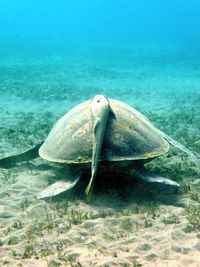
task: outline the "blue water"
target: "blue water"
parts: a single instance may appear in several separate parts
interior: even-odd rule
[[[128,0],[124,1],[120,0],[94,0],[61,0],[57,1],[53,0],[31,0],[27,1],[23,0],[2,0],[0,3],[0,40],[5,44],[6,40],[22,40],[22,38],[36,42],[39,40],[50,43],[57,42],[64,42],[66,45],[71,42],[76,42],[80,44],[84,42],[90,43],[107,44],[111,43],[120,44],[124,44],[128,42],[134,43],[139,42],[143,44],[151,43],[168,44],[182,48],[187,46],[198,47],[200,36],[199,25],[200,27],[200,19],[199,12],[200,4],[198,0],[170,0],[166,1],[156,0]]]
[[[0,5],[0,96],[1,112],[9,112],[14,116],[19,112],[42,112],[49,111],[58,117],[76,104],[97,94],[102,93],[128,103],[148,115],[152,112],[172,114],[179,108],[183,111],[190,107],[197,106],[193,101],[198,102],[200,91],[200,48],[200,18],[199,14],[200,4],[199,0],[170,0],[166,1],[152,0],[129,0],[123,1],[115,0],[75,0],[31,0],[27,1],[23,0],[1,0]]]
[[[152,0],[128,0],[124,1],[88,0],[56,0],[19,0],[1,0],[0,5],[0,84],[1,107],[4,111],[6,105],[11,113],[16,113],[13,103],[17,101],[19,110],[37,112],[38,107],[58,113],[57,117],[76,104],[96,94],[103,93],[111,97],[117,98],[130,104],[144,112],[174,112],[171,106],[176,101],[174,97],[179,97],[179,104],[194,105],[189,99],[198,98],[200,85],[199,79],[200,75],[199,67],[200,63],[200,19],[199,12],[200,4],[198,0],[170,0],[166,1]],[[53,105],[40,104],[39,101],[53,101]],[[10,97],[19,97],[10,101]],[[59,101],[63,101],[62,105]]]

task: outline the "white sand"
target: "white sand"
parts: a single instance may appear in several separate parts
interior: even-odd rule
[[[36,196],[39,191],[50,183],[50,178],[55,176],[53,170],[42,159],[37,159],[31,162],[21,164],[10,169],[0,169],[0,266],[7,266],[11,267],[20,266],[34,267],[57,266],[125,266],[171,267],[192,266],[196,267],[200,266],[200,241],[197,230],[186,233],[183,229],[189,225],[185,211],[185,206],[191,203],[200,205],[190,198],[189,193],[181,194],[176,191],[150,186],[145,189],[143,184],[127,182],[127,186],[121,189],[117,188],[102,190],[98,190],[91,203],[86,201],[82,193],[85,189],[83,186],[66,194],[62,197],[49,200],[37,200]],[[174,78],[173,71],[168,71],[167,80],[161,70],[158,76],[155,75],[157,68],[153,69],[154,75],[142,80],[142,67],[145,74],[149,71],[142,66],[134,78],[124,79],[133,75],[137,67],[131,69],[127,67],[127,62],[121,61],[122,66],[115,67],[113,62],[109,69],[109,64],[104,68],[104,75],[101,79],[101,69],[97,68],[99,62],[96,63],[96,79],[94,75],[94,65],[91,66],[92,74],[80,64],[72,67],[71,72],[72,77],[77,76],[77,80],[84,87],[92,85],[104,88],[108,85],[107,94],[112,97],[118,92],[119,98],[146,113],[159,114],[159,115],[172,114],[177,111],[191,109],[192,102],[188,100],[178,93],[180,88],[186,88],[187,94],[194,98],[195,94],[189,91],[189,86],[193,83],[188,79],[183,80]],[[81,91],[74,100],[56,100],[50,97],[46,99],[22,99],[13,95],[5,94],[0,97],[0,128],[15,129],[19,124],[21,113],[33,112],[35,117],[40,117],[43,113],[48,111],[54,114],[53,121],[71,107],[88,97],[83,96]],[[4,138],[0,144],[0,157],[11,153],[20,152],[19,148]],[[166,164],[166,174],[170,175],[170,170],[175,162],[185,161],[179,155],[169,158],[165,157],[160,167]],[[198,178],[196,173],[191,179],[191,168],[180,174],[181,180],[188,181],[188,174],[192,182]],[[106,75],[117,76],[121,67],[121,77],[112,83],[112,78],[106,79]],[[177,88],[176,95],[171,91],[167,91],[166,85],[170,86],[169,82]],[[155,92],[156,84],[165,90]],[[63,69],[60,73],[61,80],[67,70]],[[111,69],[113,71],[112,75],[107,71]],[[77,69],[79,70],[78,74],[73,72]],[[59,56],[55,61],[59,63]],[[142,90],[149,86],[149,90]],[[196,172],[198,167],[193,167]],[[195,89],[196,81],[194,76]]]

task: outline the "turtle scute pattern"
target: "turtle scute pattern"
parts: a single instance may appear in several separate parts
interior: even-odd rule
[[[113,161],[147,159],[155,157],[166,153],[169,149],[169,144],[158,132],[148,119],[136,110],[125,104],[117,100],[109,99],[109,103],[111,109],[108,120],[102,148],[100,160]],[[69,111],[61,118],[58,121],[41,147],[39,153],[41,157],[52,162],[69,163],[82,163],[91,162],[92,158],[93,136],[93,130],[90,107],[91,99],[80,104]]]

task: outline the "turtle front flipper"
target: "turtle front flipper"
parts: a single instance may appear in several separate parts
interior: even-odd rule
[[[171,137],[165,133],[158,129],[159,133],[163,136],[163,138],[167,141],[173,146],[177,148],[187,154],[191,159],[191,160],[195,162],[195,164],[199,165],[199,161],[198,159],[192,151],[191,151],[183,145],[177,141],[175,140]]]
[[[42,142],[36,145],[32,148],[21,153],[14,155],[5,157],[0,159],[0,168],[9,168],[20,162],[29,161],[34,159],[38,157],[39,157],[39,153],[38,153],[40,146],[44,143]]]
[[[143,169],[138,169],[136,170],[136,174],[141,178],[147,182],[155,183],[168,184],[166,185],[179,186],[177,187],[181,186],[176,182],[166,178],[160,176],[147,171],[145,168],[141,168]]]

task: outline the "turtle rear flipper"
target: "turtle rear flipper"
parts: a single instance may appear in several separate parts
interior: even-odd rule
[[[72,177],[75,178],[70,181],[64,180],[60,180],[49,186],[39,193],[37,196],[38,199],[41,199],[49,197],[55,196],[65,191],[67,191],[73,188],[79,180],[80,179],[80,175],[79,177]]]
[[[38,157],[39,157],[39,149],[43,143],[42,141],[41,143],[40,143],[36,145],[32,148],[21,153],[14,155],[6,157],[0,159],[0,168],[9,168],[20,162],[29,161],[34,159]]]
[[[73,168],[68,166],[66,179],[61,179],[58,181],[50,185],[40,192],[37,196],[38,199],[41,199],[49,197],[55,196],[61,193],[69,190],[73,188],[79,180],[81,176],[81,167],[78,168],[78,165],[77,167],[73,166]]]
[[[144,169],[137,169],[136,174],[141,178],[147,182],[155,183],[168,184],[166,185],[179,186],[177,187],[181,186],[176,182],[166,178],[159,176],[147,171]]]

